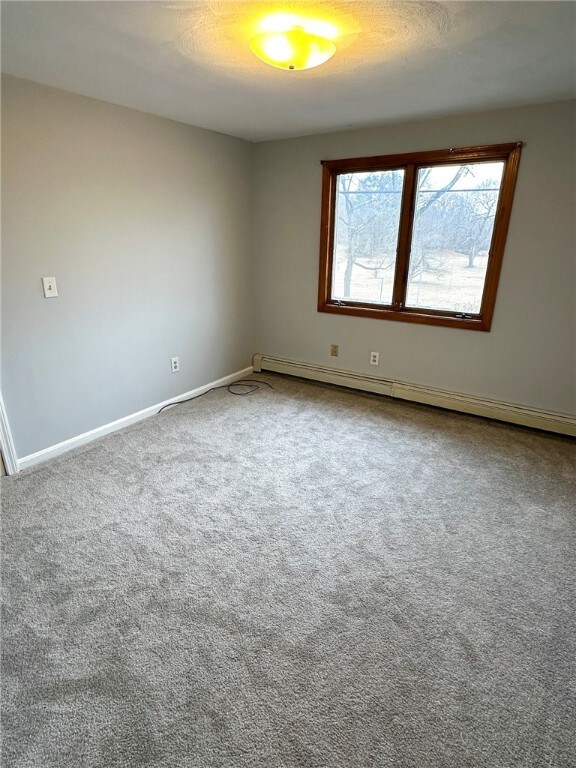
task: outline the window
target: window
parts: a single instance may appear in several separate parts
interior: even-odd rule
[[[318,311],[421,323],[488,331],[491,323],[522,144],[514,143],[397,155],[324,161],[319,294]]]

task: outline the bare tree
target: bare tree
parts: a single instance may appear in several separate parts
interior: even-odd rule
[[[489,247],[489,238],[491,234],[498,198],[497,192],[481,191],[476,193],[474,198],[475,208],[472,212],[471,219],[468,224],[470,234],[468,238],[469,248],[467,252],[468,258],[468,268],[473,268],[475,259],[479,252]]]
[[[351,174],[343,174],[339,176],[338,185],[338,223],[339,243],[345,246],[346,265],[344,275],[344,296],[350,297],[353,271],[355,267],[372,271],[375,277],[381,272],[391,268],[394,264],[396,256],[397,223],[402,187],[401,177],[398,172],[376,173],[359,175]]]
[[[474,178],[471,166],[461,165],[454,168],[451,177],[439,189],[432,189],[432,168],[419,170],[417,203],[410,261],[410,280],[427,275],[441,277],[446,271],[447,258],[456,250],[468,257],[468,266],[473,267],[478,253],[488,248],[498,197],[498,182],[492,180],[468,189],[457,188],[458,182],[469,175]],[[337,241],[340,251],[344,255],[343,296],[351,297],[354,269],[370,271],[374,277],[384,279],[385,273],[395,267],[403,176],[401,171],[358,173],[343,174],[338,177],[338,213]]]

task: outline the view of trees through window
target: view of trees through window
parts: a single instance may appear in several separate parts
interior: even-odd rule
[[[445,326],[470,330],[489,331],[491,326],[522,148],[522,142],[508,143],[323,161],[318,298],[318,311],[353,316]]]
[[[347,299],[385,304],[391,304],[394,278],[403,186],[404,170],[387,170],[370,172],[342,174],[338,175],[333,293],[334,298]]]
[[[417,174],[406,292],[405,306],[472,314],[480,313],[490,247],[505,161],[496,161],[417,167]],[[332,285],[332,297],[337,300],[392,305],[405,171],[401,168],[337,174]]]

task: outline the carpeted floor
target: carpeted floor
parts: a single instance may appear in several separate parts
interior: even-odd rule
[[[576,443],[568,439],[401,402],[269,375],[274,387],[240,398],[218,390],[2,482],[4,619],[3,624],[3,768],[565,768],[576,765],[575,697]]]

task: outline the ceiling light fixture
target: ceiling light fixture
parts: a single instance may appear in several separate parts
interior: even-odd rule
[[[257,35],[250,40],[250,48],[256,56],[269,65],[286,70],[303,70],[315,67],[325,62],[332,57],[336,50],[334,42],[329,38],[309,31],[299,24],[286,29],[266,31]]]

